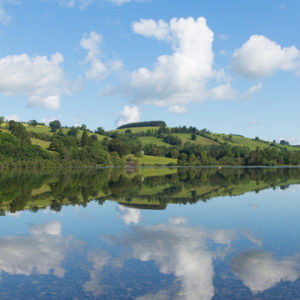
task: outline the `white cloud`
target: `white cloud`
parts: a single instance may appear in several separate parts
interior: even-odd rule
[[[116,122],[118,127],[119,126],[129,123],[136,122],[140,121],[140,112],[138,107],[136,106],[131,106],[133,107],[128,106],[124,106],[123,110],[120,113],[120,115]]]
[[[117,208],[120,212],[121,216],[120,216],[126,225],[134,224],[138,224],[140,222],[141,218],[141,214],[140,210],[132,208],[128,208],[121,205],[118,205]]]
[[[30,236],[16,236],[0,237],[0,273],[5,272],[14,275],[50,274],[51,273],[59,277],[63,277],[65,271],[62,267],[67,249],[70,247],[70,238],[65,238],[61,236],[61,223],[56,221],[38,225],[34,225],[30,226]]]
[[[147,19],[142,19],[138,22],[133,23],[132,28],[135,33],[140,34],[146,37],[153,37],[159,40],[163,40],[170,39],[170,33],[169,24],[166,22],[162,20],[157,21],[157,22],[151,19],[145,20]]]
[[[251,87],[244,93],[241,95],[241,99],[247,99],[251,98],[253,94],[260,90],[263,86],[262,83],[258,83],[258,84]]]
[[[290,257],[279,260],[274,259],[270,254],[262,251],[249,251],[241,254],[234,258],[232,262],[232,269],[235,275],[243,281],[244,285],[248,287],[254,294],[265,291],[265,290],[269,289],[277,284],[281,281],[294,281],[300,276],[299,269],[299,256]]]
[[[168,111],[172,113],[176,113],[178,114],[185,113],[186,111],[186,107],[181,105],[171,105],[168,107]]]
[[[60,0],[59,3],[61,6],[72,7],[79,6],[80,9],[84,9],[94,2],[94,0]]]
[[[85,76],[87,79],[94,80],[101,80],[105,78],[113,71],[118,71],[122,69],[123,65],[122,61],[118,59],[105,63],[100,60],[101,55],[100,46],[103,40],[101,35],[99,33],[92,31],[88,36],[86,35],[83,37],[80,43],[81,47],[88,51],[88,53],[85,59],[85,63],[90,63],[90,68],[86,71]]]
[[[228,99],[233,98],[235,94],[230,85],[230,81],[223,71],[218,71],[213,68],[214,52],[213,54],[212,46],[214,35],[206,23],[206,19],[201,17],[196,20],[189,18],[171,19],[169,23],[162,20],[156,21],[142,19],[132,25],[133,31],[146,37],[152,37],[170,43],[173,51],[172,55],[165,55],[159,56],[152,70],[144,67],[133,72],[129,75],[128,82],[124,84],[121,88],[114,89],[113,92],[119,92],[132,100],[136,103],[141,103],[152,104],[160,106],[173,106],[170,110],[174,109],[174,105],[183,106],[191,102],[202,102],[209,99]]]
[[[62,93],[68,92],[66,88],[63,72],[60,65],[63,61],[63,57],[60,53],[56,53],[49,59],[45,56],[30,57],[26,54],[7,56],[0,59],[0,93],[10,96],[11,95],[20,95],[29,97],[29,106],[37,106],[54,110],[59,108],[60,104],[60,97]]]
[[[80,43],[80,44],[84,49],[88,51],[87,57],[86,58],[86,62],[91,64],[90,65],[90,69],[87,70],[85,75],[87,79],[94,79],[98,80],[103,79],[108,76],[108,70],[104,63],[100,60],[100,45],[102,41],[102,36],[96,32],[90,32],[89,36],[87,36],[83,37]]]
[[[11,115],[5,116],[5,120],[8,121],[12,120],[15,121],[20,121],[20,119],[19,115],[15,114]]]
[[[256,78],[270,77],[273,72],[278,70],[283,71],[299,71],[300,67],[300,51],[294,46],[282,48],[280,45],[275,42],[270,40],[264,36],[260,35],[252,35],[246,43],[245,42],[241,48],[235,50],[231,60],[231,68],[238,73],[246,77],[255,79]]]

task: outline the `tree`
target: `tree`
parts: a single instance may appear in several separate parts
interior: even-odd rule
[[[56,132],[57,129],[61,128],[61,122],[58,120],[53,120],[55,121],[51,121],[49,124],[50,128],[51,126],[51,131],[54,132]]]
[[[87,130],[87,126],[84,124],[82,124],[80,128],[82,130]]]
[[[88,145],[88,137],[87,132],[88,131],[84,130],[81,138],[81,146],[84,147]]]
[[[70,136],[75,136],[76,137],[78,133],[78,129],[76,127],[72,126],[70,130],[69,130],[67,134]]]
[[[96,131],[94,132],[100,135],[105,135],[105,131],[102,127],[98,127]]]
[[[108,147],[109,151],[112,152],[118,152],[119,156],[121,157],[130,153],[130,146],[126,143],[118,139],[114,139],[110,141],[109,140]]]
[[[30,135],[26,130],[25,126],[24,126],[20,123],[12,120],[10,121],[9,122],[9,129],[13,135],[17,137],[20,140],[21,144],[31,144],[31,140]]]
[[[2,116],[0,116],[0,126],[4,121],[4,117]]]
[[[288,141],[284,140],[280,140],[280,144],[283,145],[290,145],[290,143]]]
[[[29,122],[28,120],[28,125],[31,126],[35,127],[36,125],[37,127],[38,123],[36,120],[30,120]]]

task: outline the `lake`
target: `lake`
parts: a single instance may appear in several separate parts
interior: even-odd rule
[[[190,168],[88,169],[62,169],[42,171],[0,171],[0,299],[73,299],[118,299],[157,300],[173,299],[177,300],[212,299],[300,299],[300,168]]]

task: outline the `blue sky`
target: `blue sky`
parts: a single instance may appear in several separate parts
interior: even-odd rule
[[[292,143],[300,143],[299,121],[300,71],[299,0],[236,1],[148,0],[0,0],[0,90],[1,114],[9,119],[25,121],[32,119],[47,122],[53,119],[60,119],[65,125],[86,124],[91,130],[101,126],[108,130],[127,122],[142,120],[165,120],[169,126],[185,125],[208,129],[215,132],[234,133],[271,140],[287,139]]]

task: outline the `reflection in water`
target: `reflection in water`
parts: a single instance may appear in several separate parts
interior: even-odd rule
[[[190,168],[182,169],[137,169],[129,174],[123,169],[69,169],[26,172],[0,172],[0,214],[13,213],[24,210],[29,210],[36,212],[40,209],[49,208],[53,211],[60,211],[64,205],[74,205],[87,206],[89,201],[95,200],[101,205],[108,200],[115,201],[129,208],[160,210],[165,209],[169,203],[184,204],[205,201],[216,197],[240,195],[252,191],[258,192],[263,189],[280,187],[283,191],[291,184],[300,183],[300,169],[295,168],[286,169],[282,168],[262,169],[238,169]],[[137,211],[121,209],[126,224],[138,224],[140,219]]]
[[[231,267],[235,275],[243,281],[244,285],[248,287],[254,294],[267,290],[279,283],[281,281],[295,281],[300,275],[300,254],[290,257],[283,258],[282,260],[277,260],[269,253],[262,251],[249,251],[238,254],[232,261]]]
[[[112,267],[117,268],[121,268],[122,266],[122,261],[118,259],[113,259],[107,252],[103,251],[96,251],[90,250],[87,255],[88,261],[92,262],[92,268],[89,272],[90,276],[90,280],[83,285],[83,287],[86,293],[91,294],[95,297],[97,298],[103,291],[101,279],[101,272],[105,266],[109,265],[108,264]]]
[[[118,205],[117,208],[119,210],[121,219],[123,220],[126,225],[134,224],[138,224],[140,222],[141,218],[141,213],[139,209],[132,208],[128,208],[121,205]]]
[[[109,242],[114,244],[121,245],[125,252],[130,252],[126,259],[133,258],[143,262],[154,261],[162,274],[171,274],[181,280],[181,286],[179,291],[173,292],[177,285],[175,280],[173,288],[162,290],[155,294],[150,294],[138,297],[137,300],[154,299],[187,299],[192,300],[201,299],[205,300],[211,299],[214,295],[213,279],[214,275],[213,261],[217,259],[222,259],[230,249],[231,243],[238,237],[238,232],[233,230],[208,230],[201,228],[194,228],[187,226],[180,226],[168,224],[163,224],[150,227],[143,227],[137,226],[132,228],[132,233],[118,238],[112,236],[108,238]],[[209,249],[208,244],[214,243],[214,251]],[[184,218],[179,218],[176,220],[181,220]]]
[[[178,225],[185,224],[187,221],[187,219],[183,217],[172,217],[174,218],[169,218],[168,220],[170,224],[174,225]]]
[[[0,238],[0,272],[5,272],[14,275],[20,275],[45,274],[49,274],[53,271],[54,276],[64,277],[65,269],[61,267],[64,261],[66,252],[69,248],[71,244],[71,238],[64,239],[61,235],[61,223],[56,221],[38,225],[30,225],[30,236],[11,236]]]
[[[282,220],[286,216],[292,217],[282,229],[281,235],[286,234],[285,243],[290,243],[289,254],[300,250],[291,248],[299,245],[295,238],[299,224],[297,213],[297,195],[287,192],[287,186],[300,182],[300,169],[161,169],[157,170],[139,169],[127,174],[125,170],[74,170],[68,169],[34,173],[0,173],[0,210],[2,214],[15,217],[1,217],[2,224],[10,234],[29,220],[36,224],[36,218],[51,219],[56,216],[59,220],[30,226],[28,235],[0,237],[0,299],[11,299],[5,295],[15,295],[14,299],[95,299],[182,300],[239,299],[254,299],[253,294],[262,293],[258,296],[263,299],[281,299],[277,292],[296,282],[289,292],[290,299],[299,298],[300,291],[297,285],[300,274],[300,254],[284,257],[277,255],[286,251],[272,232],[278,228],[275,219]],[[211,203],[196,205],[198,201],[207,201],[216,197],[241,195],[250,191],[256,192],[240,198],[227,198]],[[284,192],[285,201],[281,202],[280,193],[272,191],[256,196],[260,190],[277,187]],[[86,241],[86,247],[81,247],[80,251],[71,251],[76,245],[82,245],[78,236]],[[75,237],[62,237],[63,224]],[[266,230],[261,228],[267,219],[271,221]],[[268,195],[278,195],[272,203]],[[121,221],[115,222],[116,209]],[[175,205],[170,205],[193,203],[193,206]],[[38,214],[28,213],[21,210],[28,210]],[[63,208],[63,214],[55,214]],[[264,251],[264,247],[270,249],[270,253]],[[196,227],[188,226],[191,221]],[[57,285],[61,286],[61,290],[56,290]],[[116,206],[108,200],[117,202]],[[277,291],[270,288],[278,286]]]

